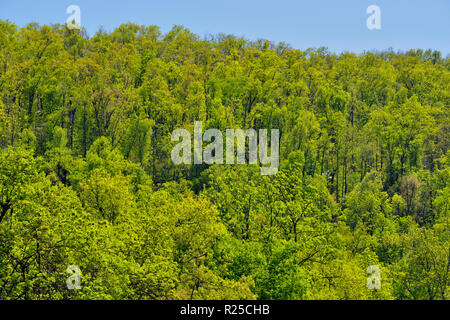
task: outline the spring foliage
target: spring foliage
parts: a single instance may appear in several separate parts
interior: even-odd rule
[[[61,25],[41,26],[32,23],[22,29],[7,21],[0,21],[0,299],[450,299],[450,183],[449,122],[450,88],[450,61],[435,51],[344,53],[336,55],[323,48],[303,51],[264,40],[253,42],[225,34],[203,39],[178,25],[165,35],[155,26],[122,25],[109,34],[101,30],[93,37]],[[171,134],[177,127],[193,131],[193,122],[199,120],[208,128],[280,129],[280,170],[275,176],[262,176],[257,165],[174,165],[171,160]],[[66,268],[76,264],[81,270],[81,289],[68,290]],[[381,268],[381,289],[370,290],[366,284],[370,264]]]

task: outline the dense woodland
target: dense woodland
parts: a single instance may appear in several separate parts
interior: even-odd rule
[[[227,34],[202,38],[179,25],[164,35],[156,26],[121,25],[113,32],[98,31],[93,37],[62,25],[42,26],[32,23],[22,28],[7,21],[0,21],[0,299],[450,299],[450,151],[450,59],[433,50],[414,50],[332,54],[326,48],[299,50],[264,40],[250,41]],[[192,131],[195,120],[203,121],[203,128],[280,129],[280,171],[274,176],[261,175],[258,165],[173,165],[171,133],[179,127]],[[66,284],[70,264],[81,267],[81,289],[69,290]],[[367,289],[367,266],[380,266],[381,289]]]

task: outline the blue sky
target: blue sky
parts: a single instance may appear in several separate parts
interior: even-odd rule
[[[41,0],[0,0],[0,19],[9,20],[21,26],[33,21],[41,24],[64,23],[69,16],[66,12],[66,8],[73,3],[81,8],[81,23],[92,37],[102,25],[107,32],[124,22],[159,26],[163,32],[168,32],[174,24],[182,25],[201,36],[220,33],[232,34],[252,40],[263,38],[278,42],[284,41],[295,48],[304,49],[315,47],[326,46],[333,52],[349,51],[360,52],[367,50],[382,50],[391,47],[395,50],[406,50],[412,48],[430,48],[440,50],[444,57],[450,53],[450,0],[298,0],[294,1],[290,0],[225,0],[221,1],[209,0],[129,0],[125,1],[111,0]],[[381,8],[381,30],[368,30],[366,26],[366,8],[373,3]]]

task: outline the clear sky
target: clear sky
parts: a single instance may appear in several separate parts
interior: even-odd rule
[[[222,33],[243,36],[251,41],[262,38],[277,42],[286,42],[295,48],[304,49],[315,47],[326,46],[333,52],[349,51],[360,52],[367,50],[383,50],[391,47],[395,50],[405,50],[413,48],[432,49],[440,50],[444,57],[450,53],[450,0],[275,0],[219,0],[130,0],[124,1],[108,0],[0,0],[0,19],[8,20],[22,26],[30,22],[37,22],[41,24],[64,23],[69,16],[65,11],[70,4],[78,5],[81,9],[81,23],[92,37],[102,25],[106,31],[111,31],[120,24],[126,22],[149,25],[158,25],[165,34],[175,24],[183,25],[200,36]],[[367,17],[366,8],[373,3],[381,8],[381,30],[369,30],[366,26]]]

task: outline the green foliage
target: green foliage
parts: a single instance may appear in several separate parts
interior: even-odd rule
[[[60,25],[43,26],[33,23],[21,28],[7,21],[0,21],[0,299],[450,299],[450,184],[449,124],[450,86],[449,60],[435,50],[335,55],[322,48],[303,51],[262,40],[254,42],[222,34],[205,41],[180,25],[163,35],[158,27],[123,24],[111,33],[100,31],[92,37]],[[258,165],[174,165],[170,159],[172,131],[180,127],[191,131],[194,121],[201,120],[204,128],[280,129],[280,169],[275,176],[262,176]],[[77,264],[81,272],[81,289],[67,289],[67,267]],[[367,288],[368,266],[377,266],[381,273],[381,288]]]

